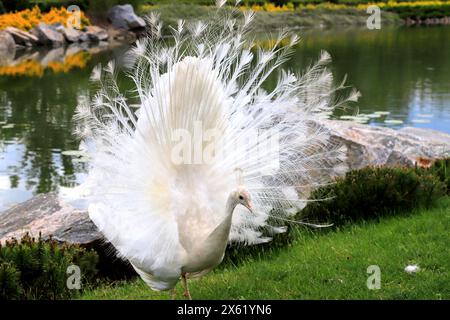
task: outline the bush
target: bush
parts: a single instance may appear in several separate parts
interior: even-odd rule
[[[430,168],[430,171],[437,177],[445,184],[446,188],[447,195],[450,195],[450,158],[445,158],[447,159],[440,159],[435,161]]]
[[[435,204],[438,199],[450,191],[450,158],[442,160],[438,160],[433,163],[430,168],[403,168],[369,167],[348,172],[344,177],[337,178],[332,184],[313,191],[309,199],[321,201],[311,201],[293,220],[321,223],[333,223],[334,228],[353,222],[376,219],[389,214],[403,214],[416,207],[429,207]],[[274,235],[272,242],[252,246],[230,245],[227,249],[222,268],[230,264],[235,265],[247,260],[265,256],[267,253],[289,245],[297,236],[300,230],[298,224],[292,223],[284,223],[288,228],[286,233]],[[327,232],[330,228],[312,230]]]
[[[450,15],[450,4],[447,3],[431,5],[420,5],[408,6],[407,3],[400,5],[394,5],[392,6],[388,3],[384,9],[390,11],[397,13],[401,18],[405,18],[422,19],[438,17],[437,18],[445,17]]]
[[[89,0],[2,0],[4,8],[6,12],[10,12],[19,11],[27,9],[31,9],[37,5],[44,13],[48,11],[54,7],[58,8],[63,7],[67,7],[71,5],[76,5],[83,9],[87,9]]]
[[[45,241],[40,238],[36,241],[27,234],[19,241],[13,239],[7,242],[4,246],[0,246],[0,299],[66,299],[75,295],[78,290],[69,290],[66,283],[68,278],[67,269],[70,265],[77,265],[81,271],[81,280],[82,286],[93,281],[94,277],[97,272],[96,265],[98,261],[98,255],[93,251],[88,251],[78,246],[65,243],[59,244],[52,239]]]
[[[8,27],[15,27],[19,29],[26,30],[30,30],[42,22],[47,24],[51,24],[60,23],[66,25],[70,13],[64,7],[58,8],[52,8],[48,13],[43,13],[40,8],[36,6],[32,9],[26,9],[22,11],[0,15],[0,30],[4,29]],[[90,24],[89,19],[85,16],[84,12],[81,11],[80,15],[82,28]]]
[[[300,214],[303,217],[320,221],[327,221],[339,225],[358,220],[378,218],[388,213],[399,212],[422,206],[429,207],[439,198],[446,194],[446,187],[433,170],[429,169],[405,168],[387,168],[370,167],[348,172],[344,178],[337,178],[334,184],[320,188],[313,192],[311,196],[312,200],[329,199],[322,201],[310,202]]]
[[[18,272],[16,268],[12,263],[8,262],[0,262],[0,300],[12,299],[16,299],[20,298],[20,294],[23,290],[20,283],[20,272]]]

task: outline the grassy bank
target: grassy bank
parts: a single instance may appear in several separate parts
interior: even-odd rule
[[[291,28],[319,26],[359,25],[365,26],[368,17],[367,8],[373,4],[377,5],[382,11],[382,22],[383,26],[401,23],[410,20],[415,20],[419,21],[431,18],[441,18],[450,16],[450,0],[332,0],[243,0],[240,5],[241,10],[251,9],[258,12],[256,25],[259,29],[266,30],[283,27]],[[101,0],[97,1],[81,0],[50,0],[46,1],[34,0],[30,1],[18,0],[8,1],[0,0],[0,14],[13,12],[26,9],[31,9],[37,6],[44,12],[48,12],[52,8],[58,8],[70,5],[77,5],[95,20],[100,19],[106,19],[106,14],[113,5],[128,3],[132,4],[136,11],[142,14],[147,13],[152,10],[160,10],[163,14],[163,20],[173,25],[179,19],[202,19],[215,9],[213,0]],[[235,1],[228,1],[228,7],[232,7]]]
[[[322,27],[341,26],[345,25],[350,26],[366,26],[366,22],[369,15],[365,10],[352,7],[335,9],[324,6],[312,9],[285,11],[267,11],[261,10],[256,12],[255,18],[253,24],[254,31],[266,31],[283,28],[295,29],[305,27]],[[212,6],[205,6],[190,4],[165,4],[167,5],[149,6],[141,6],[138,12],[141,14],[147,14],[154,10],[161,13],[161,19],[166,27],[169,25],[176,26],[179,19],[190,20],[203,20],[207,18],[215,12],[216,8]],[[397,14],[389,12],[383,12],[382,19],[383,26],[400,24],[403,22]]]
[[[192,281],[190,287],[194,299],[450,299],[450,258],[450,197],[440,200],[437,208],[426,210],[413,210],[409,216],[384,218],[380,223],[362,223],[322,234],[306,231],[300,232],[292,245],[282,250],[270,253],[260,259],[249,259],[237,267],[228,266],[221,270],[217,270],[199,280]],[[94,290],[86,290],[81,299],[168,299],[168,292],[156,293],[147,288],[140,279],[132,281],[106,285]],[[366,271],[369,265],[378,265],[381,270],[381,290],[368,290],[366,284],[368,275]],[[417,274],[406,274],[403,269],[409,264],[418,264],[421,269]],[[178,291],[181,298],[181,289],[179,284]]]

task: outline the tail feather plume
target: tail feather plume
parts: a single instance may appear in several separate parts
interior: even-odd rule
[[[241,172],[240,181],[249,191],[254,203],[254,214],[250,215],[237,208],[234,215],[229,241],[253,244],[271,240],[262,230],[270,226],[271,217],[287,220],[307,203],[306,196],[309,189],[328,183],[333,166],[342,161],[345,150],[331,139],[329,131],[319,121],[336,108],[357,99],[359,93],[353,92],[348,97],[336,98],[343,84],[336,86],[329,70],[330,54],[322,52],[318,61],[303,73],[281,70],[274,89],[268,90],[265,85],[269,76],[280,68],[289,58],[292,48],[300,41],[297,36],[282,31],[269,49],[262,48],[248,34],[254,13],[237,11],[216,16],[211,23],[202,22],[190,23],[179,21],[177,26],[171,28],[171,42],[161,38],[162,26],[156,14],[148,17],[152,37],[138,40],[128,56],[128,75],[134,84],[130,96],[121,92],[116,78],[117,69],[114,63],[95,68],[91,79],[100,86],[98,94],[77,108],[78,133],[89,147],[91,199],[90,216],[107,238],[115,245],[121,256],[128,258],[139,272],[146,272],[137,266],[145,265],[164,272],[167,265],[177,265],[179,233],[177,228],[182,219],[195,219],[186,215],[186,208],[198,208],[207,215],[197,218],[199,228],[194,231],[201,238],[222,220],[227,195],[237,184],[235,173],[237,169]],[[284,232],[285,228],[275,224],[269,234]]]

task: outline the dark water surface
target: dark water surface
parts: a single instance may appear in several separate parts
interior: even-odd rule
[[[82,180],[86,171],[85,164],[71,155],[62,155],[62,151],[77,149],[79,143],[73,135],[73,114],[77,103],[90,94],[89,76],[93,67],[100,62],[104,63],[113,58],[120,59],[125,49],[80,51],[73,49],[58,49],[48,52],[33,52],[7,60],[0,68],[0,210],[30,198],[33,194],[59,190],[65,187],[72,187]],[[347,84],[357,87],[362,94],[359,104],[359,111],[369,124],[394,127],[409,126],[429,128],[450,132],[450,27],[434,27],[386,29],[375,31],[361,29],[337,30],[314,30],[301,33],[303,40],[294,53],[289,68],[301,70],[315,60],[323,48],[333,56],[332,70],[337,80],[347,75]],[[380,111],[387,111],[389,115],[373,115]]]

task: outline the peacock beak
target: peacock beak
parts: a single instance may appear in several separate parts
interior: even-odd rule
[[[244,206],[252,213],[253,213],[253,207],[251,202],[249,202],[251,201],[247,202]]]

